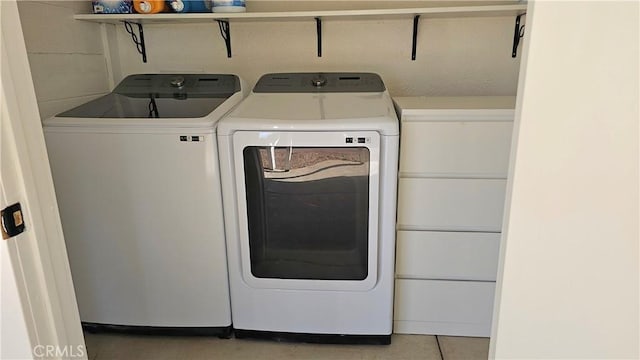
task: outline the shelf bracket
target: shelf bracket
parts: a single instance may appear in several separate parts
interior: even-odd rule
[[[413,21],[412,45],[411,60],[415,61],[416,57],[417,39],[417,35],[420,16],[421,15],[415,15]]]
[[[148,118],[158,118],[160,117],[159,114],[156,101],[155,100],[155,96],[153,95],[150,96],[150,101],[148,105],[149,111]]]
[[[130,34],[133,41],[136,46],[138,52],[142,55],[142,59],[143,63],[147,63],[146,50],[144,36],[143,27],[141,23],[133,23],[128,21],[124,21],[125,30]],[[136,24],[138,28],[138,35],[134,32],[132,24]]]
[[[231,46],[231,37],[230,32],[229,21],[227,20],[215,20],[218,24],[220,31],[221,36],[223,39],[225,43],[227,51],[227,57],[230,58],[232,57]]]
[[[322,57],[322,23],[321,18],[317,17],[315,17],[316,24],[317,42],[317,55],[318,57]]]
[[[512,54],[512,58],[516,58],[517,54],[517,50],[522,38],[523,38],[524,34],[525,25],[520,26],[521,18],[522,16],[527,14],[525,13],[517,15],[515,22],[514,35],[513,39]]]

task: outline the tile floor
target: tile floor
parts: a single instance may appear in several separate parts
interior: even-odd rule
[[[392,344],[387,346],[362,345],[333,345],[280,342],[240,339],[220,339],[213,337],[174,337],[109,334],[102,333],[96,334],[85,333],[85,339],[90,360],[126,359],[149,360],[199,359],[278,360],[294,359],[307,360],[319,360],[323,359],[338,360],[346,359],[379,360],[387,359],[400,360],[422,359],[427,360],[463,360],[488,359],[489,338],[483,338],[415,335],[393,335]]]

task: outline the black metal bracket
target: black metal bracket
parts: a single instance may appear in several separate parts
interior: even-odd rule
[[[320,18],[319,17],[315,17],[316,24],[317,40],[317,55],[318,57],[322,57],[322,22]]]
[[[230,32],[229,21],[227,20],[214,20],[218,23],[220,31],[221,36],[223,39],[225,43],[227,51],[227,57],[230,58],[232,57],[231,46],[231,37]]]
[[[142,59],[143,63],[147,63],[146,50],[144,36],[143,27],[141,23],[133,23],[128,21],[124,21],[125,30],[130,34],[133,41],[136,46],[138,52],[142,55]],[[138,28],[138,35],[134,32],[132,24],[136,24]]]
[[[148,118],[158,118],[160,117],[159,114],[156,101],[155,100],[155,96],[153,95],[150,96],[150,101],[148,105],[149,111]]]
[[[512,53],[512,58],[516,58],[517,54],[517,50],[522,38],[523,38],[524,34],[525,25],[520,26],[521,18],[522,16],[527,14],[525,13],[517,15],[515,22],[514,36],[513,40]]]
[[[416,57],[417,39],[417,35],[420,16],[421,15],[415,15],[413,21],[413,27],[412,42],[412,46],[411,61],[415,61]]]

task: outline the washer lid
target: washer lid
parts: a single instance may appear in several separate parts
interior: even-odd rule
[[[219,106],[235,93],[240,91],[240,82],[238,77],[234,75],[216,74],[140,74],[127,76],[111,93],[58,115],[56,117],[100,118],[197,118],[206,116]]]
[[[349,72],[345,73],[275,73],[263,75],[256,84],[253,90],[254,93],[323,93],[346,92],[381,92],[385,91],[385,86],[380,76],[374,73],[356,73]]]

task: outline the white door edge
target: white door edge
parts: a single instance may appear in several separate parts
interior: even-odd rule
[[[15,284],[22,308],[24,324],[29,340],[29,356],[66,359],[86,359],[87,357],[59,216],[30,69],[16,1],[0,1],[1,30],[1,84],[2,94],[0,98],[1,118],[0,177],[3,196],[0,204],[2,208],[17,201],[22,204],[26,228],[24,232],[2,243],[3,258],[7,255],[14,273]],[[5,316],[5,309],[2,305],[2,330],[11,329],[13,323],[4,324],[11,319]],[[10,345],[0,353],[4,359],[5,351],[13,350]],[[20,357],[28,356],[22,350]]]

